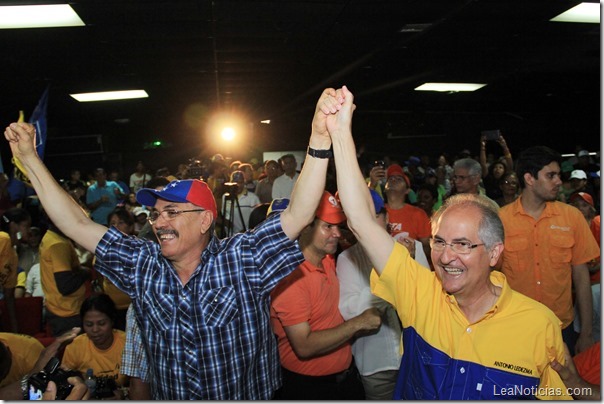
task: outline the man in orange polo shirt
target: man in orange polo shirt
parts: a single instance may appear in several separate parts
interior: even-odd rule
[[[536,146],[523,151],[516,162],[516,173],[522,189],[520,197],[515,201],[501,208],[499,212],[505,231],[505,247],[501,269],[513,289],[544,304],[552,310],[562,322],[563,338],[572,355],[587,349],[592,343],[592,296],[587,263],[600,255],[599,247],[579,209],[555,200],[562,182],[560,177],[562,157],[559,153],[545,146]],[[578,337],[573,329],[574,314],[572,292],[573,287],[582,328]]]
[[[353,337],[377,330],[381,323],[380,313],[374,308],[368,309],[358,316],[344,321],[339,311],[339,287],[333,255],[336,251],[341,234],[338,225],[346,219],[339,203],[333,195],[325,191],[317,210],[314,222],[303,230],[298,240],[306,261],[279,283],[271,294],[271,323],[278,340],[278,345],[283,374],[283,387],[276,395],[275,399],[326,400],[330,399],[347,400],[365,400],[364,390],[352,358],[351,341]]]

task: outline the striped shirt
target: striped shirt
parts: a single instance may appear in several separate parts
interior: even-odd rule
[[[162,256],[160,246],[155,243],[127,236],[111,227],[96,247],[97,270],[130,296],[141,330],[150,366],[153,399],[160,400],[204,399],[209,400],[268,400],[281,384],[280,365],[275,338],[270,327],[269,296],[275,285],[305,260],[296,241],[290,241],[281,228],[280,214],[275,214],[251,231],[221,240],[212,238],[200,258],[200,263],[187,283],[183,286],[170,261]]]
[[[141,332],[136,320],[134,311],[131,304],[128,308],[126,318],[126,340],[122,355],[121,373],[133,377],[140,378],[143,382],[150,383],[148,363],[146,353],[143,346]]]

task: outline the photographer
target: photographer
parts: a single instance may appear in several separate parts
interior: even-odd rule
[[[226,193],[222,195],[223,217],[226,228],[230,229],[230,232],[225,232],[224,236],[232,235],[244,231],[248,228],[250,215],[254,207],[260,203],[258,196],[254,193],[248,190],[245,186],[245,177],[242,171],[236,170],[231,175],[231,182],[225,184]]]
[[[15,344],[7,345],[4,343],[0,343],[0,383],[10,377],[12,381],[9,382],[0,389],[0,400],[20,400],[26,398],[27,390],[27,381],[30,375],[35,374],[43,370],[46,365],[52,357],[56,356],[61,348],[69,343],[77,336],[80,331],[80,327],[76,327],[57,338],[47,347],[42,349],[37,360],[33,366],[27,366],[27,361],[25,358],[31,349],[31,345]],[[15,334],[9,334],[15,337],[25,338],[26,336]]]

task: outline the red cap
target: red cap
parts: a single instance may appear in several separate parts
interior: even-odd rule
[[[570,202],[572,202],[578,198],[582,199],[594,208],[594,204],[592,196],[590,194],[583,192],[574,192],[570,197]]]
[[[343,222],[347,219],[338,200],[332,194],[327,191],[324,191],[320,202],[315,215],[320,219],[330,224],[338,224]]]
[[[404,180],[407,185],[407,187],[410,187],[410,183],[409,179],[400,165],[396,164],[393,164],[388,167],[387,172],[387,179],[391,177],[392,176],[399,176],[403,177]]]

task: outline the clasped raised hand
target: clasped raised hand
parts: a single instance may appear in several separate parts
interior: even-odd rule
[[[25,156],[30,154],[35,153],[35,143],[36,131],[34,126],[28,123],[19,123],[13,122],[5,130],[4,134],[6,139],[9,143],[12,152],[15,157]]]

